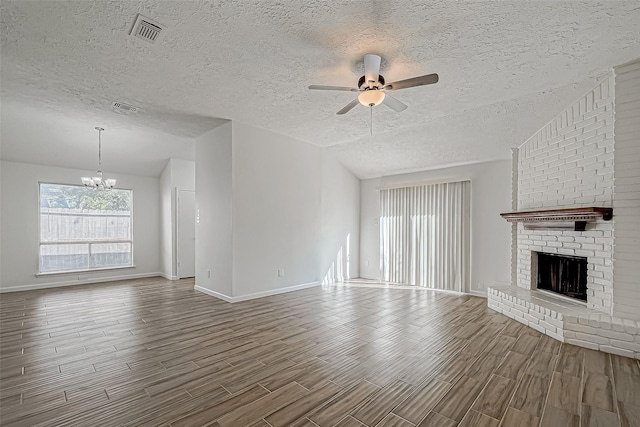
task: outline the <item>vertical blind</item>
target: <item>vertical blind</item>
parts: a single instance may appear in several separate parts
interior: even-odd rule
[[[460,292],[467,289],[469,280],[470,181],[456,182],[380,190],[380,203],[381,209],[380,220],[381,278],[385,281]]]

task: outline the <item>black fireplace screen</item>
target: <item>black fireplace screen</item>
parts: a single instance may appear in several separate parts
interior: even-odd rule
[[[542,253],[537,253],[538,264],[537,267],[537,288],[552,291],[570,297],[584,301],[587,301],[587,257],[582,257],[570,256]]]

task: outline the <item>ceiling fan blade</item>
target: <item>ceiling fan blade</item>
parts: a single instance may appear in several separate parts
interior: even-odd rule
[[[425,75],[407,79],[387,84],[384,88],[386,90],[396,90],[418,86],[433,84],[437,83],[439,79],[438,75],[434,73],[434,74]]]
[[[344,107],[339,111],[335,114],[340,115],[342,115],[348,112],[352,109],[357,105],[359,104],[359,101],[357,97],[356,99],[351,102]]]
[[[377,55],[371,54],[365,54],[364,59],[365,81],[369,87],[369,82],[373,84],[378,82],[380,69],[381,57]]]
[[[358,92],[359,90],[355,88],[347,87],[334,86],[320,85],[311,85],[307,88],[314,90],[322,90],[343,91],[347,91]]]
[[[388,107],[397,112],[401,112],[408,108],[408,106],[395,98],[388,94],[385,94],[385,97],[382,103],[386,105]]]

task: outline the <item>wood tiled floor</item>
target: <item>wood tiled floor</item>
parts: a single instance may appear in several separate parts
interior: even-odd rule
[[[640,426],[640,364],[635,360],[565,345],[490,310],[482,298],[418,290],[369,288],[345,286],[320,287],[231,305],[193,290],[193,280],[172,282],[158,278],[0,295],[0,420],[2,425],[163,426],[396,426]]]

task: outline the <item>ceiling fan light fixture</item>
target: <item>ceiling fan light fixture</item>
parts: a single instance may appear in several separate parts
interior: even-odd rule
[[[377,90],[364,90],[358,97],[358,99],[361,104],[365,106],[376,106],[382,103],[385,97],[385,93],[381,91]]]

